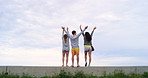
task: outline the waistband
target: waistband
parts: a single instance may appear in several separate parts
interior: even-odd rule
[[[91,45],[84,45],[84,47],[91,47]]]
[[[79,48],[72,48],[72,50],[79,50]]]

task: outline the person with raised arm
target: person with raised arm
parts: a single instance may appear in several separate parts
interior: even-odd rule
[[[91,56],[92,51],[94,51],[94,49],[92,45],[92,36],[94,32],[94,31],[96,28],[95,26],[93,30],[91,33],[91,35],[89,32],[85,32],[85,35],[83,32],[82,34],[84,38],[84,47],[85,61],[85,68],[87,65],[87,53],[89,57],[89,62],[88,66],[90,66],[91,61],[92,57]],[[81,24],[80,26],[80,30],[82,31]]]
[[[68,29],[66,32],[65,27],[62,27],[63,29],[66,33],[70,39],[71,40],[71,44],[72,50],[71,49],[72,53],[72,63],[71,67],[74,67],[74,57],[76,54],[77,58],[77,67],[80,67],[79,62],[79,37],[88,27],[87,25],[84,30],[83,30],[78,34],[77,35],[75,30],[72,31],[72,35],[70,35]]]
[[[66,67],[68,67],[68,60],[70,47],[69,46],[69,36],[68,38],[67,34],[64,34],[64,30],[63,29],[62,36],[62,68],[64,65],[64,59],[66,54]]]

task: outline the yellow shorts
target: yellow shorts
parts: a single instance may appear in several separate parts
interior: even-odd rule
[[[72,48],[72,55],[79,55],[79,48]]]

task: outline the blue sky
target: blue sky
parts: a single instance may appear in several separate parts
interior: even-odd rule
[[[97,28],[94,33],[93,40],[93,44],[96,50],[92,54],[92,66],[143,66],[148,65],[148,35],[147,37],[148,31],[148,11],[147,9],[148,5],[148,1],[144,0],[72,0],[74,1],[66,0],[8,0],[0,0],[0,36],[1,34],[0,41],[0,65],[19,65],[28,66],[32,65],[37,66],[61,66],[61,59],[62,55],[61,48],[62,45],[61,40],[61,26],[69,27],[69,31],[76,30],[78,34],[80,32],[79,27],[80,23],[84,27],[88,25],[87,31],[91,32],[94,26],[98,27]],[[82,66],[84,65],[83,42],[83,37],[81,36],[79,41],[81,50],[80,51],[80,65]],[[71,53],[70,51],[69,60],[69,65],[71,65]]]

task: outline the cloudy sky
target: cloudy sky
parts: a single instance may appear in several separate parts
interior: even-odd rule
[[[91,32],[94,26],[98,27],[97,28],[94,33],[93,38],[93,44],[96,50],[92,54],[92,61],[91,65],[94,66],[143,66],[148,65],[148,23],[148,1],[146,0],[0,0],[0,65],[3,66],[7,65],[28,66],[61,66],[62,64],[61,60],[62,56],[61,48],[62,44],[61,41],[61,37],[62,31],[61,26],[69,27],[69,31],[76,30],[78,34],[80,32],[79,27],[81,23],[83,28],[88,25],[87,31]],[[82,35],[79,40],[81,50],[80,51],[80,65],[84,67],[83,39]],[[69,65],[71,65],[71,51],[69,57]]]

